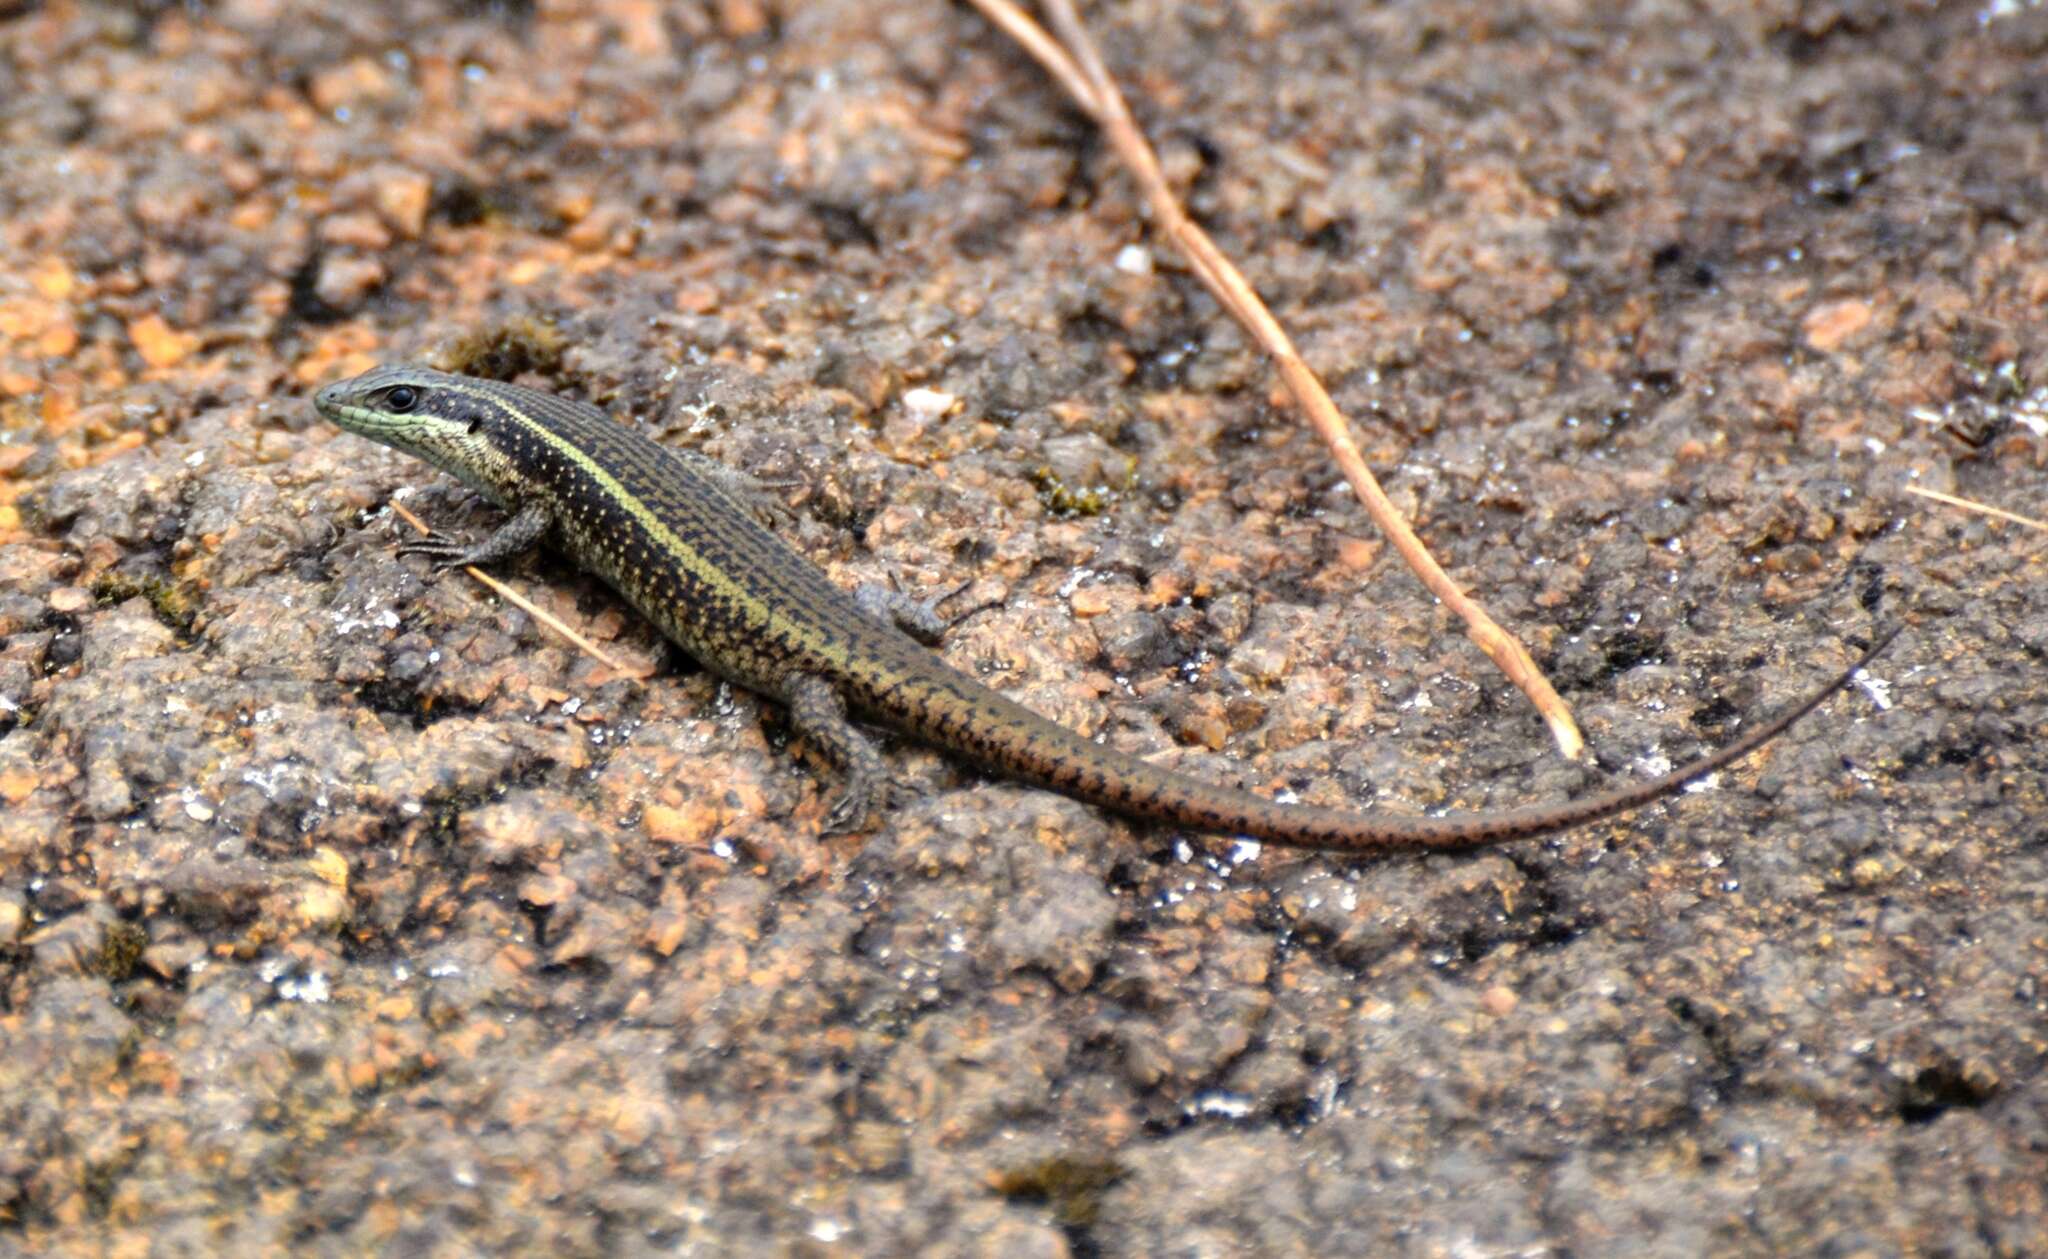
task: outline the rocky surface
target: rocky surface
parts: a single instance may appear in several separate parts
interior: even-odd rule
[[[1560,763],[1533,716],[1384,550],[1244,339],[1144,232],[1128,181],[1032,66],[960,5],[888,3],[31,4],[0,10],[0,1252],[45,1254],[2020,1255],[2048,1253],[2048,586],[2043,535],[1905,495],[1912,484],[2040,515],[2048,438],[2048,9],[2032,4],[1184,4],[1131,0],[1089,14],[1179,189],[1272,302],[1449,569],[1530,641],[1587,726],[1598,765]],[[619,601],[553,557],[514,568],[518,587],[652,678],[595,663],[466,579],[393,559],[395,493],[441,524],[481,531],[492,518],[445,479],[316,421],[309,388],[380,359],[434,356],[592,398],[770,481],[801,519],[791,536],[837,575],[987,602],[944,649],[952,663],[1105,741],[1264,790],[1403,811],[1553,800],[1690,755],[1836,669],[1885,622],[1912,628],[1866,681],[1734,773],[1627,821],[1469,857],[1343,861],[1134,826],[892,746],[903,797],[870,834],[819,841],[831,784],[774,710],[670,657]]]

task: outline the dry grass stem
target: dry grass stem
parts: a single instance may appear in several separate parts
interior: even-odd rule
[[[1998,508],[1938,491],[1910,485],[1905,487],[1908,492],[1949,505],[1988,516],[2009,521],[2032,529],[2048,532],[2048,523]]]
[[[1371,518],[1426,587],[1466,623],[1468,635],[1536,706],[1563,755],[1576,758],[1584,743],[1569,710],[1519,642],[1502,629],[1445,574],[1379,486],[1352,437],[1349,423],[1299,354],[1288,335],[1245,278],[1201,228],[1188,217],[1169,188],[1157,158],[1138,127],[1069,0],[1043,0],[1044,8],[1060,39],[1055,39],[1011,0],[970,0],[976,9],[1023,47],[1103,130],[1112,147],[1140,185],[1158,231],[1184,255],[1195,275],[1273,359],[1281,378],[1336,461]]]

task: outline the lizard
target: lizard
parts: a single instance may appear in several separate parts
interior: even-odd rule
[[[745,473],[700,454],[669,449],[591,405],[516,385],[388,364],[316,391],[316,412],[343,429],[417,457],[454,476],[510,515],[501,528],[474,545],[437,531],[402,543],[399,552],[429,557],[438,569],[506,562],[549,539],[613,588],[676,645],[724,679],[781,703],[795,728],[845,779],[824,818],[827,833],[863,826],[888,779],[883,758],[854,716],[894,729],[997,774],[1059,792],[1128,817],[1304,848],[1358,853],[1468,849],[1572,828],[1639,808],[1743,758],[1821,705],[1889,644],[1899,627],[1880,633],[1854,664],[1821,688],[1723,746],[1656,777],[1573,800],[1474,813],[1402,815],[1285,803],[1180,773],[1084,738],[955,670],[930,650],[946,628],[935,607],[880,586],[849,593],[769,528],[765,492]]]

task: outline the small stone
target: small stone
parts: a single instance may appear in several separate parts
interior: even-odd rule
[[[1249,640],[1233,650],[1229,658],[1230,669],[1244,679],[1266,685],[1277,685],[1285,679],[1292,667],[1293,659],[1289,645],[1272,637],[1262,635],[1258,639]]]
[[[372,199],[377,212],[392,229],[409,239],[422,235],[432,199],[431,181],[422,173],[403,169],[394,169],[379,174]]]
[[[576,892],[576,886],[573,881],[562,875],[537,874],[521,882],[519,889],[520,899],[525,903],[539,907],[550,907],[564,902]]]
[[[649,949],[663,957],[671,956],[681,944],[689,929],[689,919],[683,914],[668,910],[660,910],[653,915],[643,933],[642,942]]]
[[[308,864],[315,876],[332,886],[346,890],[349,880],[349,866],[346,858],[332,848],[324,846],[316,849]]]
[[[140,963],[160,979],[167,981],[174,980],[183,974],[205,954],[204,944],[196,939],[184,938],[151,945],[143,950],[139,958]]]
[[[1226,744],[1229,734],[1229,727],[1220,714],[1212,711],[1191,711],[1176,718],[1173,728],[1176,736],[1184,743],[1204,747],[1211,751],[1220,751]]]
[[[366,213],[334,215],[324,220],[320,227],[321,240],[330,245],[350,247],[370,251],[386,249],[392,242],[392,232],[379,218]]]
[[[1103,437],[1093,432],[1085,431],[1052,436],[1041,444],[1039,453],[1047,468],[1058,483],[1077,495],[1090,491],[1123,485],[1129,480],[1131,465],[1129,456],[1111,447]]]
[[[756,0],[719,0],[716,9],[721,32],[729,39],[742,39],[757,35],[767,29],[769,19],[763,6]]]
[[[707,283],[679,288],[674,297],[675,308],[680,312],[698,315],[705,315],[718,308],[720,297],[717,289]]]
[[[302,887],[296,907],[299,919],[307,926],[322,930],[337,927],[347,920],[349,912],[349,899],[345,891],[330,884],[317,881],[309,881]]]
[[[76,288],[76,276],[63,257],[51,255],[30,271],[28,278],[35,289],[44,297],[52,301],[60,302],[69,300]]]
[[[323,303],[339,310],[352,310],[385,282],[387,274],[382,264],[372,259],[335,256],[324,260],[315,283],[315,293]]]
[[[1086,619],[1101,615],[1112,610],[1115,604],[1108,589],[1100,586],[1084,586],[1074,591],[1069,601],[1071,610],[1077,618]]]
[[[130,323],[127,330],[132,344],[145,363],[152,368],[166,368],[177,364],[190,355],[197,346],[197,338],[174,329],[159,315],[152,313]]]
[[[657,804],[647,806],[642,813],[642,825],[649,838],[660,843],[695,846],[705,843],[718,831],[724,820],[723,811],[713,802],[700,797],[684,807],[676,808]]]
[[[942,417],[954,407],[958,400],[954,395],[940,391],[922,388],[908,390],[903,396],[903,405],[909,413],[920,419],[931,420]]]
[[[39,785],[39,776],[29,767],[11,767],[0,768],[0,800],[10,805],[18,805],[34,793]]]
[[[1819,307],[1808,314],[1803,324],[1804,335],[1810,347],[1824,353],[1832,352],[1873,321],[1873,313],[1869,304],[1861,299],[1848,299]]]
[[[1108,618],[1098,629],[1098,638],[1103,655],[1111,666],[1121,672],[1130,672],[1151,659],[1162,647],[1166,640],[1165,626],[1156,614],[1144,611],[1127,611]]]
[[[1362,572],[1370,569],[1382,549],[1380,542],[1367,539],[1345,537],[1338,540],[1336,546],[1336,558],[1341,566],[1352,572]]]
[[[331,66],[311,75],[306,93],[322,111],[331,111],[389,98],[397,89],[397,81],[375,60],[365,55]]]

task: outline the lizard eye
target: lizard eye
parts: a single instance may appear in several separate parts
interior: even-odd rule
[[[418,392],[413,387],[400,385],[390,390],[386,396],[385,405],[390,411],[400,414],[410,413],[417,405],[419,400]]]

